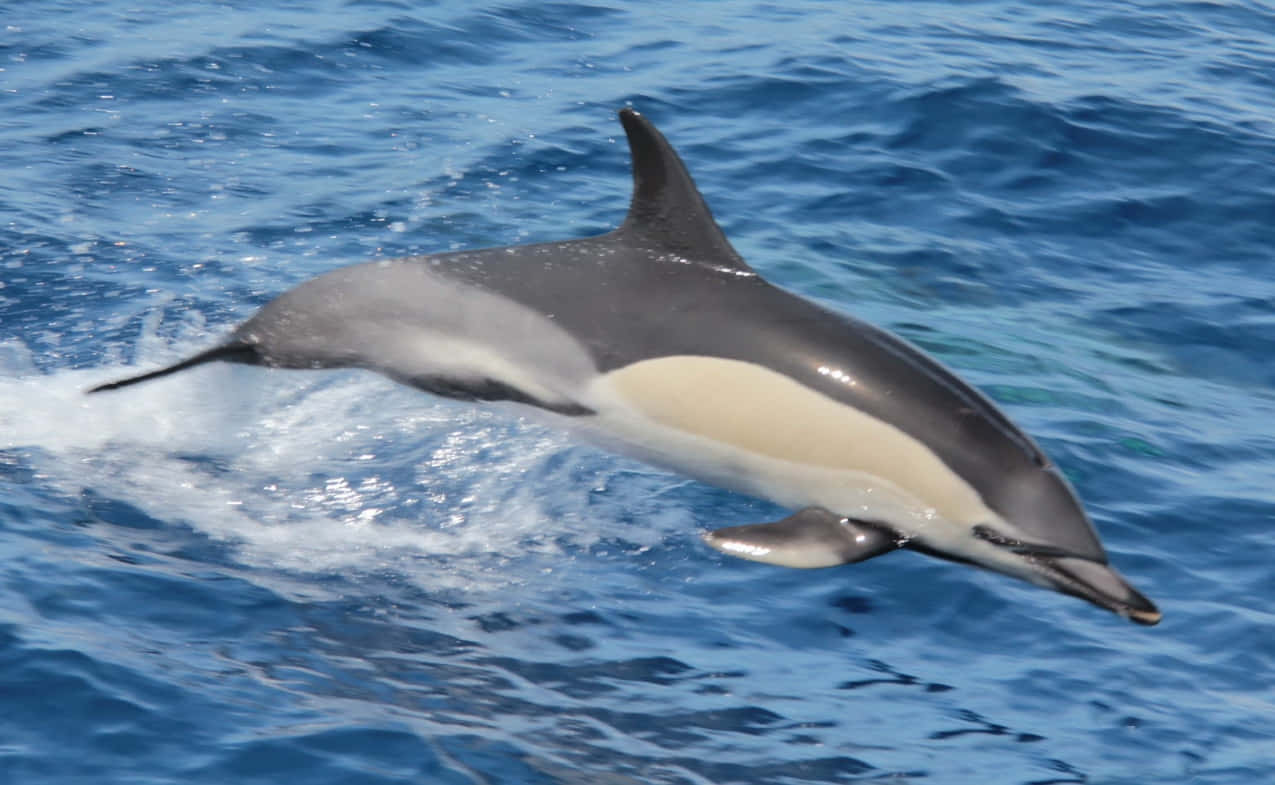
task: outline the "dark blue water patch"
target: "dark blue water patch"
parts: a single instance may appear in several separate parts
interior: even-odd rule
[[[111,525],[144,530],[153,530],[162,528],[165,523],[148,515],[127,502],[122,500],[109,498],[97,493],[91,489],[85,489],[80,496],[80,502],[89,517]]]
[[[1159,227],[1192,219],[1209,226],[1221,210],[1256,215],[1271,211],[1272,186],[1270,169],[1235,170],[1233,140],[1225,130],[1205,123],[1184,121],[1174,112],[1097,97],[1058,108],[1029,101],[996,79],[983,79],[951,87],[935,88],[881,108],[907,124],[888,144],[893,149],[936,162],[956,186],[1028,202],[1017,204],[973,206],[971,219],[986,227],[992,214],[1003,216],[998,228],[1019,232],[1034,228],[1074,233],[1079,226],[1094,237],[1134,230],[1133,240],[1168,240],[1152,233]],[[1101,184],[1110,195],[1094,203],[1085,192],[1059,205],[1057,193],[1071,183]],[[933,188],[891,178],[875,184],[929,195]],[[1173,182],[1160,193],[1148,192],[1147,183]],[[1031,194],[1050,194],[1050,201],[1034,206]],[[969,197],[948,195],[948,201],[959,205]],[[1264,149],[1270,145],[1255,135],[1250,142]],[[1264,237],[1269,226],[1252,227]],[[945,154],[946,149],[959,151],[955,157]],[[1135,124],[1137,134],[1126,133]]]
[[[114,209],[120,200],[153,200],[156,194],[162,194],[167,190],[171,197],[163,203],[150,202],[152,206],[162,209],[181,209],[194,203],[192,195],[176,198],[165,177],[144,169],[122,163],[106,162],[94,162],[78,167],[68,182],[66,187],[80,195],[74,209],[90,212],[104,209]]]
[[[0,690],[6,697],[6,711],[0,723],[8,743],[0,756],[6,773],[21,782],[49,778],[100,777],[172,755],[201,741],[200,714],[209,708],[195,693],[149,677],[135,669],[114,665],[79,651],[42,648],[11,639],[0,647],[0,662],[4,662]]]
[[[886,686],[923,689],[928,692],[945,692],[953,688],[949,685],[925,682],[911,674],[900,672],[887,663],[877,660],[870,660],[865,663],[865,669],[868,673],[859,678],[842,682],[836,685],[837,690],[859,690]]]
[[[1110,40],[1112,44],[1132,49],[1136,46],[1133,42],[1143,40],[1152,40],[1180,41],[1186,34],[1194,31],[1194,24],[1183,16],[1175,14],[1154,14],[1132,13],[1120,10],[1114,10],[1108,14],[1095,18],[1089,26],[1091,30],[1099,31]]]
[[[715,782],[728,782],[737,781],[779,785],[791,781],[825,782],[870,781],[889,782],[929,776],[925,771],[893,772],[883,772],[865,761],[849,756],[830,756],[816,759],[788,761],[766,765],[747,765],[724,763],[694,759],[684,759],[677,761],[689,771]]]
[[[562,2],[536,3],[522,2],[486,10],[462,21],[459,27],[470,32],[472,39],[495,42],[509,41],[568,42],[587,40],[593,33],[609,23],[618,23],[631,12],[608,5]],[[492,48],[500,48],[496,42]]]
[[[886,117],[894,118],[897,130],[886,140],[889,149],[933,152],[976,147],[983,138],[998,139],[993,129],[1002,126],[1028,131],[1020,138],[1022,144],[1034,145],[1037,140],[1048,144],[1049,137],[1060,133],[1058,119],[1044,107],[1023,100],[1017,91],[995,78],[981,78],[949,86],[949,80],[899,96],[889,105],[882,108]],[[984,148],[981,152],[1003,154],[1008,147],[998,151]],[[972,152],[966,155],[971,159],[977,157]]]
[[[625,682],[634,682],[666,686],[685,680],[687,672],[693,670],[691,666],[668,657],[647,657],[633,660],[587,664],[562,664],[551,662],[526,662],[510,658],[497,658],[486,661],[486,663],[516,675],[520,678],[571,697],[580,699],[620,690]]]
[[[387,223],[405,216],[407,204],[401,200],[375,208],[352,213],[340,213],[336,197],[326,197],[320,200],[294,206],[277,216],[271,216],[271,223],[240,226],[236,231],[240,238],[261,249],[286,248],[301,232],[343,237],[354,235],[384,232]],[[365,252],[362,244],[346,241],[344,246],[355,253]]]
[[[881,223],[895,223],[927,215],[936,217],[952,199],[953,185],[945,176],[933,169],[902,162],[868,159],[848,167],[843,164],[837,180],[824,186],[822,194],[804,197],[793,209],[806,221],[825,221],[832,225],[850,219]],[[889,198],[881,198],[881,189],[889,189]]]
[[[746,97],[766,103],[772,112],[781,115],[791,115],[824,98],[826,91],[821,85],[808,82],[797,75],[774,76],[759,74],[745,77],[721,77],[709,81],[706,86],[725,105],[736,105]],[[693,94],[688,91],[684,99],[691,104]]]
[[[1044,301],[1067,299],[1069,293],[1063,288],[1041,280],[1043,276],[1013,254],[999,253],[993,248],[945,247],[934,241],[922,247],[884,248],[879,246],[856,249],[854,256],[862,258],[882,271],[882,279],[888,287],[881,298],[910,308],[925,309],[944,306],[1000,308]],[[951,339],[936,337],[929,347],[944,350],[951,348]]]
[[[1275,384],[1275,373],[1266,360],[1275,350],[1275,340],[1269,327],[1275,322],[1275,303],[1266,299],[1248,298],[1228,298],[1209,308],[1168,302],[1147,302],[1137,306],[1115,309],[1101,314],[1103,319],[1122,325],[1122,334],[1130,341],[1140,341],[1143,348],[1152,347],[1180,374],[1200,378],[1268,388]]]
[[[3,473],[3,497],[0,501],[0,530],[9,536],[22,538],[41,543],[44,547],[95,547],[98,541],[87,527],[90,519],[78,509],[72,500],[39,484],[23,480],[27,467],[36,462],[35,450],[16,450],[1,453],[0,464],[6,467]],[[14,562],[22,562],[21,558],[15,557]],[[17,580],[16,585],[21,586],[23,581]]]
[[[1246,53],[1233,55],[1226,62],[1206,65],[1205,71],[1209,76],[1221,80],[1244,80],[1260,90],[1269,90],[1275,86],[1275,76],[1272,76],[1272,65],[1275,60],[1262,41],[1254,39],[1251,44],[1253,51]],[[1261,131],[1260,126],[1250,128],[1254,131]]]
[[[454,667],[460,669],[460,659],[483,649],[482,645],[466,638],[437,631],[430,626],[435,614],[449,615],[467,609],[465,603],[447,602],[429,593],[418,593],[400,588],[395,590],[394,597],[404,600],[391,621],[378,611],[379,605],[350,600],[339,600],[326,603],[310,603],[300,609],[306,624],[296,627],[296,634],[331,655],[330,664],[344,663],[358,668],[358,660],[365,657],[379,667],[390,669],[416,686],[445,681],[436,678],[429,668],[415,668],[428,662],[438,663],[446,671]]]
[[[454,760],[458,761],[467,770],[481,776],[491,776],[510,777],[509,781],[521,785],[539,785],[555,781],[554,774],[573,774],[575,770],[568,768],[563,772],[556,771],[557,765],[548,761],[541,761],[529,756],[520,756],[515,745],[503,740],[489,738],[481,734],[458,734],[438,739],[438,745]],[[511,755],[514,760],[513,766],[507,764]]]
[[[356,33],[346,45],[353,54],[361,48],[387,65],[431,66],[443,64],[484,65],[502,56],[502,48],[488,44],[482,35],[472,37],[452,35],[456,30],[453,23],[433,23],[408,17],[400,17],[390,21],[386,27]],[[512,29],[497,25],[488,25],[489,32],[503,32],[507,38]]]
[[[1191,2],[1181,6],[1210,28],[1233,34],[1237,43],[1246,44],[1260,39],[1261,34],[1275,33],[1275,15],[1269,8],[1259,4],[1216,5],[1202,2]],[[1175,5],[1171,3],[1155,3],[1150,8],[1165,13],[1175,10]]]
[[[527,240],[555,240],[601,233],[618,224],[626,209],[629,189],[627,163],[614,147],[593,133],[589,143],[568,148],[560,144],[524,144],[517,140],[480,158],[460,176],[442,175],[420,181],[419,188],[425,192],[444,194],[440,213],[415,223],[413,235],[388,239],[399,244],[424,243],[431,237],[450,236],[459,247],[479,247],[500,244],[497,234],[510,235],[510,211],[518,206],[506,205],[504,214],[496,217],[473,210],[473,196],[501,183],[517,183],[517,197],[543,222],[549,217],[544,206],[562,197],[562,179],[579,179],[561,173],[582,167],[586,161],[599,179],[610,171],[616,174],[611,196],[601,196],[583,190],[571,200],[575,203],[597,203],[596,211],[606,221],[600,225],[587,222],[557,227],[553,235],[533,236]],[[378,199],[376,206],[352,215],[338,209],[348,197],[334,194],[318,201],[295,205],[266,224],[243,226],[237,230],[258,247],[271,247],[295,238],[298,225],[315,234],[346,236],[375,233],[381,242],[388,223],[409,219],[415,201],[404,197]],[[337,155],[334,149],[330,157],[336,162],[330,176],[345,176],[362,164]],[[435,245],[430,251],[451,250]]]
[[[116,101],[126,105],[147,102],[166,102],[181,97],[212,97],[221,93],[240,90],[243,86],[235,78],[217,73],[210,59],[169,59],[161,61],[133,65],[134,73],[122,75],[114,71],[89,71],[72,74],[56,83],[59,88],[30,103],[30,109],[44,114],[57,114],[63,111],[104,106],[105,100]]]
[[[51,40],[33,41],[29,39],[18,43],[0,43],[0,55],[6,62],[18,62],[34,64],[65,60],[74,52],[81,51],[84,44],[92,42],[77,36],[68,41],[60,42]]]
[[[209,571],[197,571],[192,575],[149,566],[139,567],[122,563],[112,568],[86,568],[67,581],[44,587],[32,595],[32,607],[42,619],[64,623],[77,617],[93,618],[108,617],[135,630],[181,627],[205,639],[234,638],[250,649],[261,634],[280,627],[280,620],[290,618],[289,608],[277,597],[261,589]],[[109,599],[96,587],[112,586]]]
[[[346,782],[387,783],[408,780],[461,784],[470,782],[471,778],[437,753],[433,745],[408,730],[390,727],[364,727],[296,733],[281,737],[255,739],[237,744],[231,752],[210,765],[189,767],[182,775],[194,782],[223,782],[272,783],[284,778],[301,776],[316,783],[342,783]],[[368,759],[367,750],[377,750],[375,763]]]

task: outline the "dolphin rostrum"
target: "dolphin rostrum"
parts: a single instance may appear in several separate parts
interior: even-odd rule
[[[703,535],[710,546],[742,558],[791,567],[825,567],[856,562],[904,548],[997,571],[1076,596],[1145,625],[1159,622],[1159,610],[1109,566],[1106,553],[1072,488],[1039,447],[984,396],[909,343],[883,330],[813,304],[768,283],[737,254],[720,229],[675,150],[649,120],[629,108],[619,113],[631,149],[634,185],[630,209],[621,227],[605,235],[575,240],[367,262],[329,272],[280,295],[232,332],[223,343],[170,367],[93,388],[106,391],[215,360],[288,368],[364,367],[438,396],[471,401],[513,401],[542,409],[650,462],[798,510],[781,521],[723,528]]]

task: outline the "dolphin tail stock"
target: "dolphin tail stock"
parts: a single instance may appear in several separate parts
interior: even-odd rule
[[[728,527],[704,533],[703,538],[708,545],[727,554],[750,560],[787,567],[804,568],[830,567],[862,561],[901,548],[903,543],[896,533],[872,524],[840,516],[820,507],[808,507],[779,521]]]
[[[259,362],[259,356],[255,347],[249,344],[238,342],[231,342],[207,350],[170,366],[136,376],[126,378],[98,385],[85,392],[89,394],[113,390],[165,376],[202,364],[215,361],[224,361],[253,364]]]

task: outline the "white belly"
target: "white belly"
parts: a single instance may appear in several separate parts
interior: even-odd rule
[[[920,537],[937,545],[969,540],[970,525],[998,520],[976,491],[921,442],[892,425],[839,402],[764,367],[740,361],[698,356],[676,356],[643,361],[595,378],[587,388],[583,402],[599,413],[589,425],[603,443],[619,444],[647,461],[792,508],[820,506],[846,516],[887,523],[908,536]]]

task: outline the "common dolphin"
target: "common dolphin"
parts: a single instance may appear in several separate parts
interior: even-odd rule
[[[372,261],[331,271],[285,292],[235,329],[223,343],[167,368],[95,387],[91,392],[114,389],[215,360],[288,368],[363,367],[436,395],[459,400],[520,402],[569,421],[606,444],[619,446],[647,461],[798,510],[781,521],[729,527],[703,534],[708,544],[728,554],[777,565],[811,568],[859,562],[903,547],[1000,572],[1073,595],[1145,625],[1158,623],[1161,612],[1112,569],[1092,524],[1068,482],[1039,447],[988,399],[910,343],[871,325],[804,300],[767,282],[740,257],[718,226],[678,154],[648,119],[628,107],[619,112],[632,155],[634,186],[629,212],[618,230],[586,239]]]

